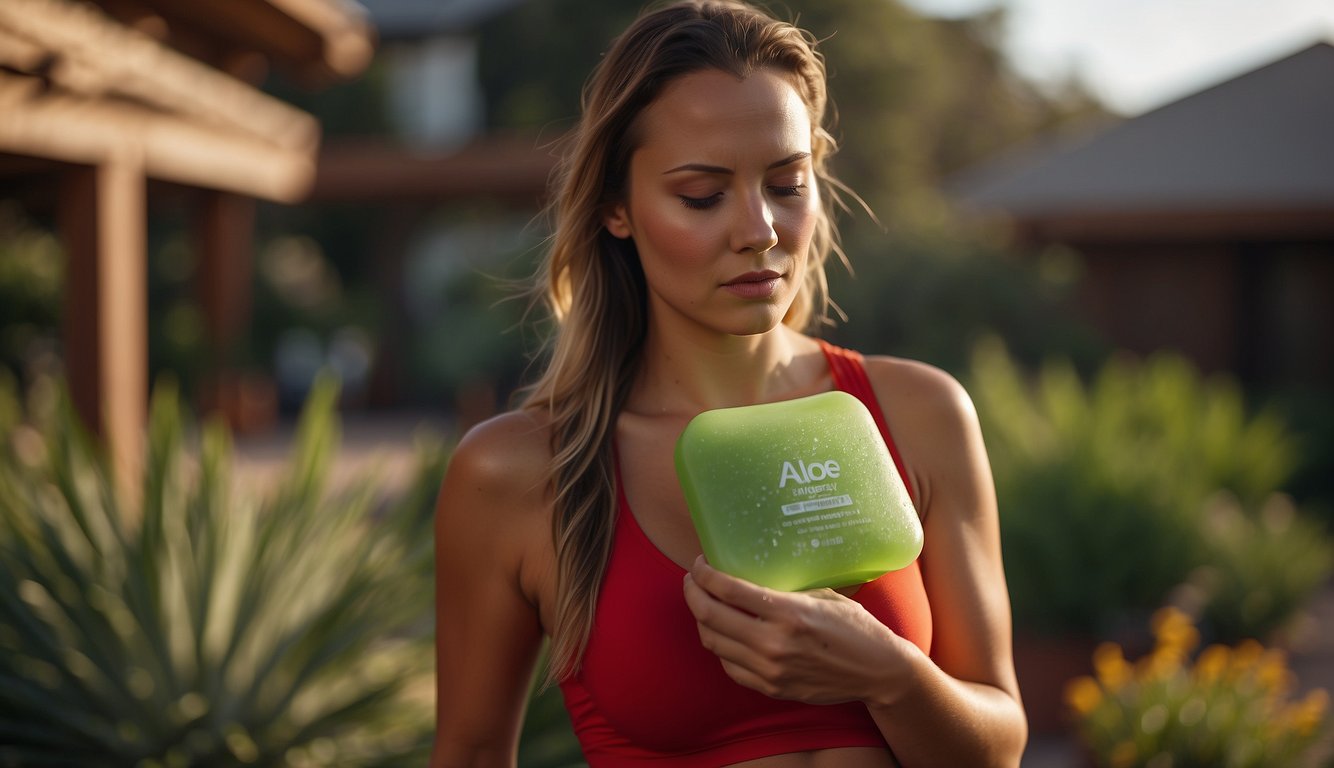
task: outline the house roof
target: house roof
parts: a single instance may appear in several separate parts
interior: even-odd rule
[[[1318,211],[1334,221],[1334,92],[1334,45],[1321,41],[1274,62],[1134,118],[1073,138],[1050,138],[956,178],[951,185],[953,196],[969,210],[1006,212],[1021,221],[1096,216],[1120,217],[1146,215]]]

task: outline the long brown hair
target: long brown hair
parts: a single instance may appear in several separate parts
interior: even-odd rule
[[[557,596],[548,679],[550,683],[576,671],[588,638],[600,584],[610,555],[616,500],[613,442],[615,423],[636,376],[648,322],[645,280],[633,241],[614,238],[603,226],[603,213],[624,196],[631,154],[636,150],[635,120],[670,81],[692,72],[714,68],[743,78],[764,67],[789,75],[807,107],[813,131],[812,162],[824,207],[820,213],[802,285],[783,323],[800,328],[826,316],[828,308],[824,262],[839,249],[831,213],[837,185],[825,167],[836,146],[824,125],[826,106],[825,67],[811,35],[735,0],[689,0],[644,13],[617,39],[590,75],[582,94],[582,115],[556,173],[556,194],[549,209],[554,229],[537,288],[555,323],[545,370],[529,391],[523,406],[544,411],[549,417],[552,445],[553,533],[557,563]]]

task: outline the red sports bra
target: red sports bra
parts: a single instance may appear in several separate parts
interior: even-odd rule
[[[838,747],[887,747],[864,704],[813,705],[774,699],[735,683],[726,675],[717,657],[700,644],[695,622],[682,595],[683,569],[656,548],[639,527],[620,488],[612,553],[598,599],[592,630],[579,671],[560,683],[565,703],[590,768],[653,766],[657,768],[693,768],[725,765],[771,755]],[[881,622],[929,653],[932,634],[931,614],[918,563],[862,585],[853,597]],[[903,466],[857,353],[822,343],[836,388],[858,396],[873,414],[901,473]]]

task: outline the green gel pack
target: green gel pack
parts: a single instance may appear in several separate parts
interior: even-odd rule
[[[841,391],[832,391],[793,400],[705,411],[690,421],[675,446],[676,469],[695,528],[709,563],[722,571],[770,588],[790,591],[861,584],[914,562],[923,547],[923,533],[918,515],[871,414],[857,397]]]

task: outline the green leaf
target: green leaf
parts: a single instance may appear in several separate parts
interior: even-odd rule
[[[405,692],[430,686],[429,601],[431,574],[429,547],[404,532],[421,530],[422,490],[399,499],[382,499],[372,478],[330,487],[329,469],[336,449],[336,386],[319,386],[303,418],[291,464],[275,493],[262,499],[246,497],[230,473],[230,439],[218,425],[209,425],[194,437],[173,384],[156,389],[150,411],[142,498],[137,529],[127,534],[103,458],[82,432],[63,400],[42,439],[48,449],[45,464],[0,465],[0,498],[18,499],[24,511],[0,508],[0,733],[19,733],[0,749],[0,765],[233,764],[243,756],[260,764],[282,764],[289,749],[312,748],[317,735],[353,765],[387,764],[406,754],[421,759],[430,740],[431,704]],[[393,670],[391,677],[364,674],[367,669]]]

